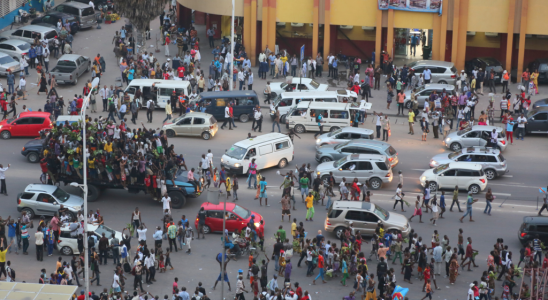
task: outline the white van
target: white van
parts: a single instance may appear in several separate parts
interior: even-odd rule
[[[140,88],[142,93],[141,100],[141,107],[146,107],[146,102],[149,99],[153,99],[156,103],[156,107],[161,108],[165,108],[167,102],[175,90],[177,97],[182,92],[188,97],[191,93],[191,86],[189,81],[154,79],[134,79],[128,85],[124,92],[127,92],[130,98],[130,101],[133,101],[134,96],[138,88]],[[156,93],[153,92],[153,85],[158,89]]]
[[[228,172],[238,174],[247,174],[252,158],[257,165],[257,170],[278,166],[278,168],[285,168],[294,158],[294,147],[292,142],[288,135],[277,133],[269,133],[256,137],[243,140],[236,143],[227,150],[221,159],[221,164]]]
[[[372,104],[367,102],[363,104],[359,102],[345,103],[306,102],[305,102],[301,102],[297,106],[292,108],[288,113],[286,119],[286,123],[289,129],[294,128],[296,133],[303,133],[307,131],[319,131],[319,127],[316,118],[317,114],[321,113],[323,117],[322,122],[324,131],[334,131],[352,125],[351,114],[352,110],[357,111],[363,109],[367,110],[371,109]]]
[[[278,95],[273,102],[274,108],[278,108],[280,115],[280,122],[285,124],[285,118],[290,109],[298,105],[301,101],[316,102],[346,103],[352,101],[352,98],[357,98],[357,94],[353,91],[341,89],[342,90],[330,91],[308,92],[284,92]],[[275,112],[273,109],[270,114],[273,120],[275,117]]]

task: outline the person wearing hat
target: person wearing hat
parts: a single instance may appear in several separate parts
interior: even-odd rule
[[[513,131],[514,125],[515,123],[513,118],[511,117],[510,117],[507,122],[506,125],[506,138],[507,142],[510,138],[511,144],[512,146],[513,144]]]
[[[462,223],[464,218],[468,215],[470,215],[470,222],[474,222],[474,220],[472,218],[472,204],[476,203],[479,200],[477,199],[473,199],[472,194],[474,194],[470,191],[469,190],[466,205],[466,213],[460,218],[460,222]]]

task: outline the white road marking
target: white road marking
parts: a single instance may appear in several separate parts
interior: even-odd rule
[[[410,170],[421,171],[425,171],[429,169],[412,169]]]
[[[513,177],[513,175],[502,175],[502,177],[514,178]]]
[[[519,185],[511,184],[501,184],[493,183],[489,183],[489,185],[502,186],[507,186],[507,187],[509,186],[517,188],[530,188],[537,189],[538,191],[538,187],[532,186],[526,186],[518,184]]]
[[[505,193],[491,193],[494,195],[504,196],[511,197],[511,194]]]

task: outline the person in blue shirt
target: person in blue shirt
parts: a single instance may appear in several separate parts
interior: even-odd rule
[[[29,57],[29,64],[30,68],[35,68],[36,66],[36,65],[35,61],[37,56],[36,52],[36,48],[35,50],[34,45],[31,45],[31,48],[30,48],[28,53]]]
[[[17,225],[13,219],[9,218],[8,219],[8,237],[7,244],[12,244],[16,254],[18,254],[18,244],[16,238],[16,233]],[[11,253],[11,249],[12,247],[11,246],[8,253]]]
[[[52,256],[53,254],[53,247],[55,242],[55,238],[53,230],[51,225],[50,224],[46,232],[45,238],[47,247],[48,255],[48,256]]]
[[[411,53],[414,57],[416,54],[416,48],[418,40],[418,37],[415,35],[413,35],[411,39],[411,43],[410,50]]]
[[[272,76],[276,75],[274,74],[275,70],[275,60],[276,58],[272,52],[269,57],[268,58],[268,59],[270,63],[270,75]]]
[[[319,127],[319,132],[314,135],[314,139],[315,138],[319,135],[322,135],[323,133],[323,127],[322,122],[323,116],[319,111],[315,117],[316,121]],[[311,111],[311,115],[313,115],[315,112],[316,111]],[[335,65],[335,63],[332,64]]]
[[[441,209],[441,211],[439,215],[440,218],[443,218],[443,214],[445,211],[446,204],[445,201],[445,191],[442,191],[441,194],[440,198],[439,205]]]
[[[266,178],[263,176],[259,184],[260,186],[260,192],[259,196],[260,206],[262,206],[262,198],[265,198],[265,204],[268,208],[268,197],[266,192],[267,188],[267,185]]]
[[[333,70],[334,78],[338,78],[338,60],[336,57],[333,59],[332,66]]]

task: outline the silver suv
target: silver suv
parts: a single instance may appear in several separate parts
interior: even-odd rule
[[[398,161],[397,151],[389,144],[385,142],[376,140],[367,140],[360,139],[356,140],[352,140],[338,145],[330,145],[318,146],[316,149],[316,161],[323,163],[324,162],[338,160],[351,154],[371,154],[386,155],[392,167],[398,164],[399,160]]]
[[[444,153],[434,156],[430,161],[430,167],[434,168],[440,165],[452,162],[468,162],[481,165],[488,180],[491,180],[508,172],[508,168],[506,160],[498,149],[479,147],[469,147],[455,152]]]
[[[428,84],[417,87],[415,95],[419,107],[424,107],[425,102],[429,100],[430,96],[435,90],[438,95],[442,93],[444,89],[450,95],[455,95],[456,93],[454,85],[442,84]],[[404,105],[406,109],[412,108],[411,94],[412,90],[408,90],[403,94],[405,94]]]
[[[425,69],[430,69],[431,73],[431,83],[447,84],[454,85],[458,76],[457,69],[453,63],[444,61],[428,60],[421,60],[413,62],[408,65],[410,69],[414,70],[416,75],[422,74]]]
[[[316,169],[316,174],[320,176],[325,185],[328,183],[328,177],[330,172],[332,172],[335,182],[341,182],[343,177],[347,178],[350,183],[355,177],[361,182],[368,180],[372,189],[380,189],[383,183],[389,183],[393,180],[393,175],[388,158],[384,155],[364,154],[352,154],[333,162],[327,162],[319,164]]]
[[[504,152],[507,146],[507,142],[504,135],[502,127],[480,125],[476,125],[471,127],[469,126],[462,130],[452,132],[447,136],[443,142],[445,146],[453,151],[458,151],[463,148],[477,146],[487,146],[489,140],[490,140],[493,129],[495,129],[497,133],[497,148]]]
[[[404,238],[409,235],[411,229],[407,218],[401,214],[390,212],[379,206],[370,202],[348,201],[335,201],[329,208],[324,228],[328,232],[334,232],[339,239],[344,228],[348,228],[350,223],[353,222],[353,228],[360,231],[361,235],[374,235],[378,223],[382,223],[386,232],[393,230],[400,232]]]
[[[17,210],[20,212],[26,212],[28,217],[32,219],[34,217],[38,215],[51,216],[59,212],[60,206],[63,205],[68,211],[67,216],[69,222],[77,220],[77,213],[82,209],[84,202],[83,198],[67,193],[59,187],[53,185],[39,184],[31,184],[26,187],[24,192],[17,195]]]

